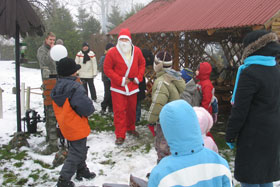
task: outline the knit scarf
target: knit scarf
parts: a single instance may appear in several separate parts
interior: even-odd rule
[[[275,57],[271,56],[266,56],[254,55],[256,56],[251,56],[247,57],[244,61],[244,64],[239,67],[237,72],[235,84],[231,101],[232,106],[234,104],[236,92],[238,83],[240,76],[240,75],[245,68],[249,67],[249,66],[254,64],[254,65],[271,66],[275,66],[276,64],[276,62]]]
[[[89,48],[87,51],[83,51],[82,49],[82,53],[84,54],[83,62],[84,64],[91,59],[90,58],[88,55],[89,51]]]

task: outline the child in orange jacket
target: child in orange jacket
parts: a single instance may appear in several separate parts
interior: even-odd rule
[[[53,104],[54,112],[62,134],[68,141],[69,145],[68,155],[61,170],[59,179],[57,185],[59,187],[69,186],[70,187],[75,186],[71,180],[72,176],[76,173],[76,180],[82,180],[83,178],[90,179],[94,178],[97,175],[93,172],[90,172],[87,167],[86,162],[87,152],[88,148],[86,144],[87,142],[87,137],[90,133],[90,129],[88,121],[88,116],[94,112],[94,107],[92,101],[88,97],[85,90],[81,84],[76,81],[76,73],[81,67],[80,65],[76,65],[75,60],[65,57],[58,62],[57,69],[58,74],[59,78],[54,88],[51,93],[51,96],[53,100]]]

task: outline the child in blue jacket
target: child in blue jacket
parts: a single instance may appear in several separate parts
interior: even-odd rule
[[[168,187],[172,186],[205,187],[232,187],[232,176],[227,161],[213,151],[204,147],[199,125],[196,114],[192,107],[185,100],[176,100],[165,105],[161,110],[159,118],[163,133],[170,148],[171,155],[163,158],[152,171],[149,178],[148,187]]]

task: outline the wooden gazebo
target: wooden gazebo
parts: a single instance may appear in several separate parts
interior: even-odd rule
[[[158,50],[167,49],[173,54],[174,62],[174,68],[178,70],[184,67],[188,67],[194,70],[200,62],[208,61],[218,69],[216,77],[212,77],[216,90],[216,95],[219,100],[220,111],[226,111],[230,108],[229,101],[234,83],[234,77],[237,69],[241,63],[241,57],[243,49],[242,42],[243,37],[249,32],[253,30],[262,29],[272,30],[280,36],[280,0],[187,0],[153,0],[147,6],[114,29],[108,34],[116,36],[121,28],[129,28],[132,34],[133,43],[141,48],[149,49],[155,54]],[[215,45],[219,46],[223,52],[223,56],[218,56],[207,52],[206,48]],[[154,77],[154,73],[150,68],[145,74],[148,79],[148,83],[153,83]],[[220,64],[228,64],[220,68]],[[148,94],[152,90],[148,88]]]

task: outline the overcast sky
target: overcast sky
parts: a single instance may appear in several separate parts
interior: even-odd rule
[[[60,1],[62,5],[66,6],[70,11],[73,16],[74,19],[76,19],[75,17],[77,14],[77,10],[81,5],[81,1],[82,1],[83,7],[84,9],[85,7],[88,13],[92,13],[97,19],[100,17],[100,12],[97,11],[98,7],[97,8],[95,4],[91,3],[95,1],[95,0],[58,0]],[[120,8],[122,13],[124,14],[126,12],[131,10],[132,4],[141,3],[145,5],[146,5],[152,1],[153,0],[111,0],[111,2],[115,2]],[[98,1],[100,1],[101,0],[96,0]]]

